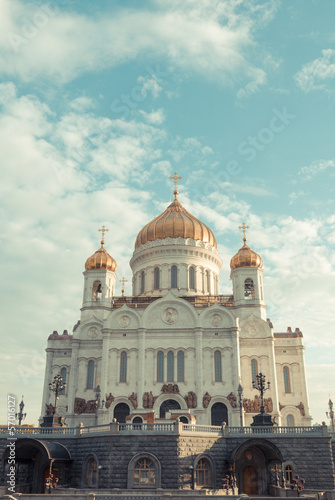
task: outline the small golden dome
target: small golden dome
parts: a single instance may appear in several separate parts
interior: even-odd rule
[[[116,271],[117,267],[116,261],[108,254],[104,247],[104,241],[102,238],[101,243],[101,248],[98,250],[91,256],[86,260],[85,266],[85,270],[108,270],[114,272]]]
[[[261,268],[263,264],[261,257],[249,247],[246,243],[246,239],[244,236],[243,240],[244,244],[239,250],[236,255],[233,256],[230,262],[231,271],[232,270],[243,267],[248,267]]]
[[[159,239],[172,238],[190,238],[208,243],[217,249],[217,243],[214,234],[207,226],[192,215],[181,205],[177,199],[177,192],[175,189],[175,199],[167,208],[163,213],[144,226],[142,230],[138,234],[135,244],[135,249],[149,241],[154,241]]]

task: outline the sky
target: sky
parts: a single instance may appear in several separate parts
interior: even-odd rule
[[[242,244],[239,226],[244,220],[248,226],[248,243],[264,260],[264,282],[267,313],[277,333],[298,327],[303,331],[311,411],[315,423],[325,421],[329,395],[335,400],[335,334],[334,279],[335,207],[334,196],[335,162],[334,119],[335,91],[335,3],[331,0],[194,0],[92,1],[84,0],[0,0],[0,103],[1,225],[2,331],[0,376],[1,424],[7,423],[7,393],[24,396],[27,423],[36,425],[40,415],[47,337],[54,331],[72,330],[80,315],[85,260],[99,248],[99,227],[107,225],[106,248],[118,263],[117,278],[127,278],[126,294],[131,295],[131,272],[129,264],[138,230],[167,207],[173,196],[173,185],[168,177],[176,171],[181,175],[179,200],[187,210],[214,230],[223,264],[221,275],[221,294],[231,294],[229,261]],[[122,292],[119,280],[116,293]]]

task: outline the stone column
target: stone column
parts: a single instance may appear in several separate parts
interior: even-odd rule
[[[198,406],[202,407],[201,406],[203,395],[203,336],[203,329],[199,327],[195,328],[196,352],[196,359],[194,369],[194,380],[195,384],[198,403]]]
[[[307,383],[305,364],[305,359],[304,354],[305,346],[301,344],[301,345],[297,347],[299,356],[300,374],[300,378],[302,397],[302,402],[304,406],[305,416],[304,418],[308,421],[309,425],[311,425],[312,418],[310,413],[309,402]]]
[[[80,342],[77,338],[76,340],[72,340],[72,348],[71,365],[69,381],[68,394],[68,411],[70,414],[74,413],[74,403],[77,386],[78,376],[78,354]]]
[[[143,396],[144,392],[145,374],[145,347],[146,329],[142,328],[139,328],[138,333],[138,368],[137,381],[138,379],[137,386],[137,400],[138,408],[143,409]]]
[[[232,373],[234,393],[237,397],[238,391],[237,393],[238,388],[241,378],[240,355],[239,336],[238,318],[236,319],[236,324],[237,328],[231,333],[232,337],[232,354],[233,352],[232,361]]]
[[[42,404],[41,413],[41,417],[42,417],[46,414],[46,410],[45,405],[49,403],[49,383],[52,382],[52,371],[53,353],[53,349],[47,347],[46,352],[46,360],[45,375],[43,393]]]
[[[276,368],[276,364],[274,348],[274,338],[272,337],[268,339],[269,347],[269,367],[270,371],[269,376],[269,380],[271,384],[270,388],[272,397],[273,405],[273,414],[278,417],[278,425],[281,425],[281,422],[279,422],[279,409],[278,386]]]
[[[108,389],[108,376],[109,354],[109,348],[112,331],[110,328],[103,328],[102,331],[103,338],[102,349],[102,355],[101,378],[101,383],[100,387],[101,391],[101,400],[105,400]]]

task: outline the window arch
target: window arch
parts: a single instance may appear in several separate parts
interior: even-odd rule
[[[214,356],[214,364],[215,378],[215,382],[221,382],[222,380],[222,361],[221,352],[219,351],[215,351]]]
[[[101,281],[96,281],[93,283],[92,292],[92,300],[95,301],[100,301],[102,297],[102,285]]]
[[[184,353],[183,351],[179,351],[177,355],[177,381],[180,382],[184,382]]]
[[[195,272],[194,267],[190,267],[189,270],[189,289],[194,290],[195,290]]]
[[[251,376],[252,384],[256,383],[256,377],[258,373],[258,364],[257,360],[253,359],[251,361]]]
[[[250,300],[255,298],[255,294],[254,283],[252,279],[248,278],[247,278],[244,283],[244,295],[246,300]]]
[[[293,467],[290,465],[286,465],[285,468],[285,479],[287,484],[290,484],[292,482],[294,475]]]
[[[211,407],[211,425],[216,426],[221,426],[224,421],[228,426],[228,409],[227,407],[224,403],[218,402]]]
[[[60,374],[62,378],[62,383],[65,384],[67,383],[67,369],[64,367],[60,370]],[[65,394],[65,389],[63,389],[60,394],[63,395]]]
[[[294,417],[292,414],[288,414],[290,415],[287,415],[287,426],[290,427],[294,427],[295,424]]]
[[[85,480],[86,486],[91,487],[97,487],[98,485],[98,468],[96,459],[92,456],[87,459],[85,469]]]
[[[141,287],[140,286],[141,293],[144,293],[145,289],[145,273],[146,272],[142,271],[140,277],[140,281],[141,279],[140,283]]]
[[[157,382],[163,382],[164,380],[164,355],[162,351],[159,351],[157,355]]]
[[[160,271],[158,267],[154,269],[154,290],[156,290],[160,289]]]
[[[95,362],[92,360],[91,359],[88,363],[87,374],[87,389],[93,389],[94,387],[94,378],[95,366]]]
[[[169,382],[173,382],[174,380],[174,353],[171,351],[169,351],[167,355],[167,381]]]
[[[209,461],[205,458],[201,458],[198,462],[196,466],[195,475],[195,483],[198,488],[206,488],[210,487],[210,466]]]
[[[177,288],[177,266],[173,265],[171,268],[171,288]]]
[[[120,382],[126,382],[127,380],[127,354],[124,350],[121,354],[120,361]]]
[[[153,488],[156,489],[161,488],[161,466],[159,461],[156,456],[150,453],[138,453],[129,461],[128,468],[127,489]]]
[[[290,375],[290,371],[288,367],[286,365],[283,369],[284,388],[284,392],[287,393],[291,393],[291,388]]]

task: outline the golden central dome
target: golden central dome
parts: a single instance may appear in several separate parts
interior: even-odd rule
[[[190,238],[208,243],[217,249],[217,243],[213,232],[203,223],[186,211],[186,210],[179,202],[176,196],[177,192],[175,190],[175,199],[167,208],[163,213],[144,226],[137,236],[135,244],[135,249],[149,241],[154,241],[159,239],[172,238],[178,238],[180,237],[185,239]]]
[[[103,245],[104,245],[104,239],[101,242],[101,248],[98,250],[91,256],[86,260],[85,266],[85,270],[108,270],[114,272],[116,271],[117,267],[116,261],[111,257],[105,249]]]
[[[232,270],[243,267],[248,267],[261,268],[263,264],[261,257],[249,247],[246,243],[246,239],[244,236],[243,240],[244,244],[239,250],[236,255],[232,257],[230,264]]]

